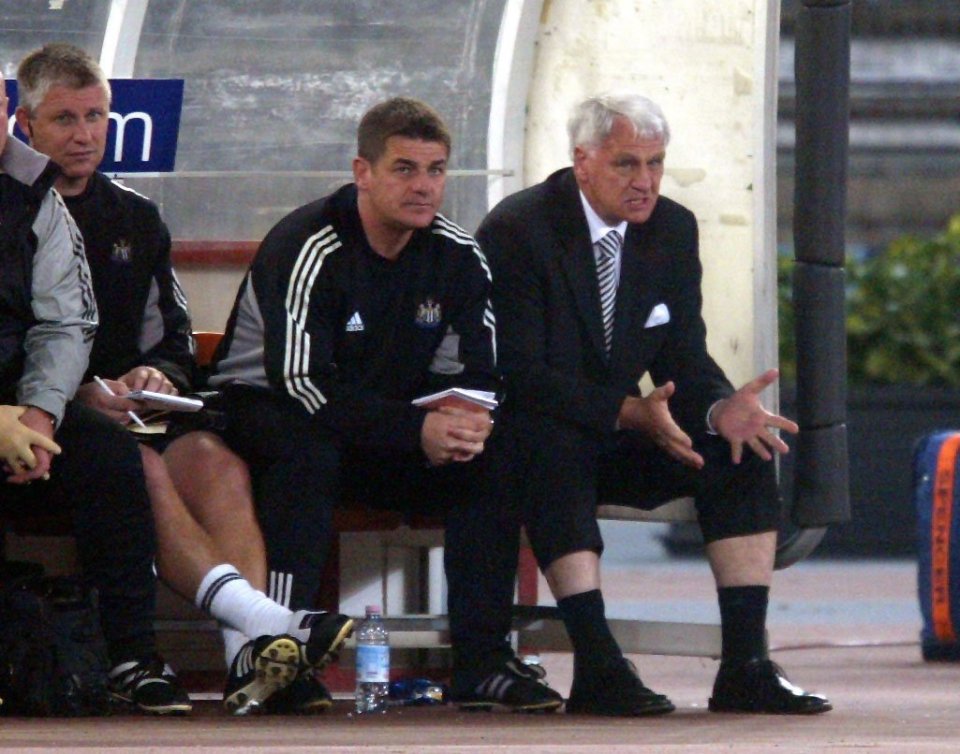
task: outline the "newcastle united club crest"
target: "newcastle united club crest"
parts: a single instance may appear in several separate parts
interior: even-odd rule
[[[131,258],[131,243],[126,239],[122,238],[114,243],[111,255],[112,261],[123,263],[129,263]]]
[[[415,322],[419,327],[428,328],[435,328],[441,323],[442,315],[440,303],[435,301],[431,298],[427,298],[427,300],[418,306],[416,315]]]

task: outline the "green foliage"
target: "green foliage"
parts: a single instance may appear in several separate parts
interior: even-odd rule
[[[960,387],[960,218],[960,213],[951,218],[945,231],[929,239],[906,236],[895,241],[883,252],[860,261],[850,259],[847,264],[848,294],[846,303],[848,347],[848,376],[851,384],[908,384],[920,386]],[[780,349],[781,371],[787,380],[795,379],[794,317],[790,282],[791,260],[782,258],[778,260],[780,307]]]
[[[792,295],[792,274],[794,263],[793,258],[778,254],[777,264],[778,302],[778,335],[779,365],[780,375],[783,382],[796,383],[796,353],[795,316]]]

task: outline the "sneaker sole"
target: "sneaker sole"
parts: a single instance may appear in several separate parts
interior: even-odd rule
[[[321,700],[316,700],[303,704],[296,708],[294,714],[301,715],[311,715],[324,713],[332,707],[332,700],[326,699]]]
[[[326,699],[307,702],[295,707],[278,706],[268,705],[263,708],[262,713],[273,716],[309,716],[323,714],[333,706],[332,700]]]
[[[563,702],[558,700],[532,704],[518,705],[511,705],[503,703],[485,701],[469,702],[458,702],[458,708],[466,712],[491,712],[496,711],[528,713],[547,713],[556,712],[562,706]]]
[[[334,705],[331,697],[320,694],[319,689],[315,697],[303,698],[298,703],[291,700],[274,697],[263,708],[264,713],[272,715],[285,715],[306,716],[324,713]],[[289,690],[294,691],[295,687],[291,686]],[[301,669],[301,673],[306,672],[312,672]]]
[[[307,656],[310,651],[307,644],[302,644],[302,650],[303,654],[302,658],[303,664],[319,671],[326,667],[335,657],[335,655],[341,646],[352,633],[356,622],[352,619],[348,619],[341,627],[339,631],[318,660],[314,662],[310,662]]]
[[[291,637],[282,636],[276,638],[259,653],[255,661],[255,676],[252,682],[238,689],[224,699],[225,708],[234,716],[244,716],[259,708],[271,695],[291,684],[295,679],[300,668],[300,643]]]
[[[147,713],[159,715],[171,715],[186,714],[192,711],[193,707],[192,702],[182,703],[176,703],[164,705],[154,705],[154,706],[138,704],[130,698],[122,694],[114,692],[109,692],[110,702],[120,703],[126,706],[134,708]]]

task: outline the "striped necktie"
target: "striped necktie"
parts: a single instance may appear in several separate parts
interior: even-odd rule
[[[615,230],[611,230],[595,244],[596,248],[596,261],[606,350],[609,355],[612,342],[617,283],[617,256],[620,250],[622,241],[620,233]]]

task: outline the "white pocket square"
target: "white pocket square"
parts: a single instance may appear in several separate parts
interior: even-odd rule
[[[658,303],[652,310],[643,328],[650,328],[661,325],[666,324],[670,321],[670,314],[667,305],[663,303]]]

